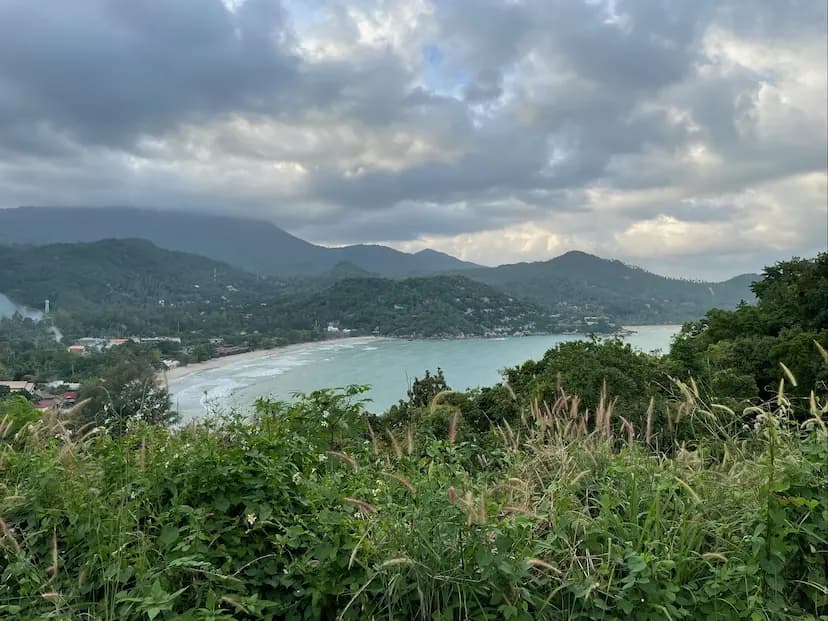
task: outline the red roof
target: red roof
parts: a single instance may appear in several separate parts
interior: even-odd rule
[[[55,399],[45,399],[35,403],[35,408],[41,410],[45,410],[50,408],[54,406],[56,401]]]
[[[63,399],[66,400],[77,400],[78,396],[78,392],[72,391],[68,391],[63,393]]]

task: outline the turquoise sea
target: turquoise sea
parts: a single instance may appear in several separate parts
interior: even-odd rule
[[[360,384],[371,385],[369,411],[381,412],[404,397],[412,379],[428,369],[443,368],[449,386],[456,390],[491,385],[501,380],[499,370],[540,356],[559,342],[587,338],[581,335],[568,334],[490,339],[436,340],[412,340],[357,338],[296,345],[273,351],[261,356],[230,360],[216,368],[200,370],[169,382],[173,403],[185,421],[211,412],[237,410],[248,412],[257,398],[263,396],[289,401],[295,392],[309,392],[318,388]],[[667,351],[673,336],[681,327],[672,325],[630,327],[636,332],[625,338],[631,345],[644,351]]]

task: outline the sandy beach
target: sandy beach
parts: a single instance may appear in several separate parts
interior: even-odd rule
[[[333,343],[350,343],[357,344],[374,342],[381,337],[361,336],[298,343],[270,349],[257,350],[210,359],[206,361],[191,364],[164,371],[159,372],[159,379],[168,383],[176,381],[199,372],[221,368],[232,364],[248,362],[292,353],[329,345]]]

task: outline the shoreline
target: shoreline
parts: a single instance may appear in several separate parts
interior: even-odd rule
[[[334,343],[368,343],[383,340],[383,337],[365,336],[354,336],[341,338],[302,342],[273,348],[256,350],[214,358],[200,362],[193,363],[167,370],[158,371],[157,378],[163,383],[167,384],[181,380],[195,373],[218,369],[236,363],[249,362],[272,357],[282,354],[288,354],[299,349],[303,350],[317,346],[328,345]]]
[[[452,337],[419,337],[368,336],[368,335],[300,342],[273,348],[250,351],[211,359],[157,372],[158,381],[168,385],[173,382],[177,382],[193,374],[225,367],[235,363],[250,362],[302,350],[310,349],[332,343],[369,343],[386,340],[410,341],[415,340],[431,341],[494,340],[538,336],[562,335],[571,336],[585,336],[589,333],[573,332],[569,333],[537,333],[521,335]],[[681,324],[629,324],[621,327],[620,331],[612,333],[596,333],[600,337],[628,337],[637,332],[636,327],[681,327]]]

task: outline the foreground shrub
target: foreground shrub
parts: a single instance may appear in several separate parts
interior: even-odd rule
[[[556,392],[552,405],[535,404],[512,424],[506,421],[481,435],[456,407],[435,405],[427,410],[446,419],[445,434],[369,427],[359,400],[362,388],[317,392],[293,405],[261,401],[255,421],[230,417],[173,430],[140,424],[119,437],[93,435],[75,439],[53,417],[31,423],[0,444],[0,618],[17,619],[608,619],[817,619],[828,614],[828,445],[823,418],[828,407],[815,398],[813,419],[803,428],[793,423],[783,389],[775,401],[746,414],[756,425],[732,435],[728,412],[705,405],[689,386],[681,388],[682,400],[665,404],[672,431],[616,422],[606,404],[586,411],[573,396]],[[698,435],[694,443],[677,444],[678,432]]]

